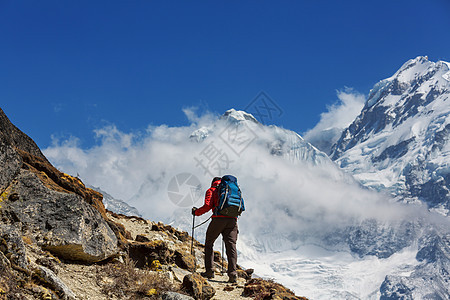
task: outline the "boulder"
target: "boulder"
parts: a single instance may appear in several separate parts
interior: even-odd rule
[[[0,108],[0,207],[1,221],[6,224],[14,225],[21,233],[36,237],[37,244],[63,258],[73,260],[85,262],[97,262],[113,256],[117,251],[117,238],[107,223],[106,211],[102,202],[102,194],[87,188],[78,178],[70,176],[61,172],[51,165],[33,140],[13,125]]]
[[[48,188],[44,185],[37,175],[30,171],[22,169],[16,179],[11,186],[11,191],[18,195],[16,201],[3,202],[4,206],[1,212],[3,216],[16,216],[12,222],[22,224],[22,230],[26,231],[35,236],[38,245],[60,257],[66,259],[91,263],[103,260],[116,254],[118,250],[116,236],[98,210],[91,206],[78,195],[73,193],[58,192]]]
[[[135,262],[135,266],[138,268],[150,267],[153,261],[156,260],[163,264],[169,264],[172,254],[168,247],[167,243],[161,240],[157,240],[153,241],[144,243],[140,242],[133,242],[128,245],[129,257]]]
[[[176,250],[174,256],[175,260],[175,264],[179,267],[183,269],[185,269],[192,272],[195,272],[196,268],[196,262],[194,256],[184,251]]]
[[[214,288],[207,282],[207,280],[197,273],[191,273],[193,274],[186,275],[183,280],[183,289],[192,296],[196,299],[202,300],[206,300],[210,299],[214,296],[216,292]]]

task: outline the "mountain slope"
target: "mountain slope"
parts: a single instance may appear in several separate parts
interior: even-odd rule
[[[366,186],[381,191],[387,191],[400,200],[408,202],[425,202],[428,207],[448,215],[450,210],[450,71],[450,64],[445,62],[431,62],[425,57],[418,57],[407,62],[391,77],[381,81],[374,86],[361,113],[349,127],[345,129],[340,139],[333,147],[331,157],[344,169]]]

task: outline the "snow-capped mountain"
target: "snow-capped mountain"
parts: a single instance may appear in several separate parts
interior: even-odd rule
[[[212,141],[220,140],[222,128],[245,128],[256,136],[246,151],[250,156],[261,156],[261,160],[271,166],[272,161],[285,161],[285,169],[264,170],[269,174],[276,174],[278,183],[273,182],[271,178],[255,183],[260,175],[257,168],[246,173],[238,172],[244,194],[255,193],[255,188],[261,190],[261,194],[250,194],[249,211],[245,213],[240,222],[244,228],[238,248],[242,265],[256,269],[257,275],[276,278],[296,291],[317,299],[328,299],[332,297],[346,299],[374,299],[395,292],[391,286],[401,287],[392,280],[403,281],[405,274],[420,273],[423,268],[429,271],[427,262],[416,259],[418,242],[423,235],[424,227],[428,226],[427,216],[408,211],[407,207],[391,206],[378,199],[379,195],[360,188],[350,175],[343,173],[326,155],[307,142],[298,133],[274,126],[261,125],[251,114],[233,109],[226,112],[218,122],[197,129],[189,136],[193,142],[206,145]],[[187,212],[178,209],[170,219],[170,223],[188,230],[192,221]],[[207,225],[196,230],[196,238],[202,241]],[[412,277],[408,277],[410,288],[417,284]],[[250,205],[256,200],[261,207],[257,209]],[[414,295],[425,295],[424,289]],[[273,202],[274,195],[284,195],[278,198]],[[395,216],[386,216],[393,211]],[[278,177],[281,172],[286,177]]]
[[[239,264],[248,268],[254,268],[257,275],[275,279],[301,294],[313,299],[371,299],[426,298],[432,288],[436,295],[446,295],[450,291],[444,284],[448,278],[448,237],[449,219],[420,207],[411,206],[393,201],[389,195],[365,188],[351,176],[352,169],[343,170],[324,153],[318,150],[296,133],[279,127],[261,124],[252,115],[242,111],[230,110],[220,117],[196,118],[189,126],[179,127],[158,126],[150,128],[135,141],[131,137],[124,142],[120,132],[93,150],[80,151],[66,146],[46,150],[50,158],[63,164],[59,168],[88,175],[90,181],[117,195],[139,209],[145,218],[168,223],[190,232],[192,224],[191,206],[202,206],[202,196],[195,197],[193,189],[205,192],[212,177],[227,174],[236,175],[246,202],[246,211],[239,220],[240,232],[238,242]],[[195,237],[202,242],[207,224],[195,230]],[[180,185],[179,178],[198,178],[195,184]],[[359,162],[362,169],[374,162],[361,159],[354,162],[354,170]],[[336,147],[337,162],[346,155],[345,147],[340,150]],[[197,225],[208,218],[209,214],[195,219]],[[80,152],[83,159],[73,160],[72,153]],[[368,109],[377,105],[367,104]]]
[[[271,155],[280,157],[294,164],[300,162],[322,167],[327,169],[335,176],[346,179],[351,181],[353,179],[345,173],[340,171],[334,162],[324,153],[305,140],[296,132],[273,125],[266,126],[257,121],[255,117],[247,112],[230,109],[220,117],[218,122],[206,127],[202,127],[196,130],[190,135],[190,139],[198,142],[202,142],[214,133],[223,129],[225,123],[225,131],[231,131],[238,135],[244,133],[243,137],[251,139],[251,143],[258,145],[266,149]]]
[[[406,247],[413,239],[419,249],[413,260],[417,263],[406,268],[403,272],[387,275],[380,288],[381,299],[449,299],[450,248],[448,222],[450,201],[450,64],[442,61],[432,62],[426,57],[418,57],[405,63],[393,76],[377,83],[370,92],[366,103],[360,114],[348,128],[344,130],[339,140],[333,147],[331,157],[343,169],[352,175],[364,185],[372,189],[391,194],[397,201],[419,204],[424,203],[430,210],[448,216],[432,225],[427,222],[415,221],[407,225],[407,231],[397,231],[401,237],[397,242],[386,244],[392,246],[402,244]],[[370,245],[370,234],[365,234],[357,239],[361,250]],[[380,239],[383,235],[378,233],[371,238]],[[395,248],[389,256],[400,250]],[[353,232],[365,231],[363,227]],[[440,219],[437,215],[432,219]]]
[[[331,157],[344,169],[366,186],[381,191],[388,191],[399,200],[410,202],[424,202],[430,208],[448,216],[450,207],[450,64],[442,61],[432,62],[426,57],[418,57],[407,62],[391,77],[381,81],[374,86],[361,113],[349,127],[344,130],[340,139],[333,147]]]
[[[119,199],[115,199],[115,198],[98,187],[88,186],[90,188],[99,192],[103,195],[103,203],[106,209],[113,212],[118,214],[122,214],[128,216],[135,216],[142,217],[138,210],[134,207],[130,206],[129,204],[124,201]]]

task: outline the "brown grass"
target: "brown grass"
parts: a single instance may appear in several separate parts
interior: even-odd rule
[[[112,263],[97,267],[97,282],[101,289],[102,293],[108,296],[115,296],[122,299],[140,299],[144,298],[157,299],[157,296],[166,291],[172,291],[176,290],[172,283],[159,272],[153,272],[146,270],[136,269],[133,261],[127,258],[124,263]]]

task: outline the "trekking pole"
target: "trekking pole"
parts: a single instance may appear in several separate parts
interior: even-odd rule
[[[221,273],[223,276],[224,270],[224,241],[222,236],[222,266]]]
[[[191,253],[193,256],[193,249],[194,237],[195,221],[195,213],[193,216],[192,234],[191,245]]]
[[[194,270],[196,271],[197,268],[196,263],[197,263],[196,258],[194,252],[193,245],[194,241],[194,237],[195,221],[195,214],[193,214],[193,218],[192,231],[191,248],[191,255],[193,256],[194,260]]]

